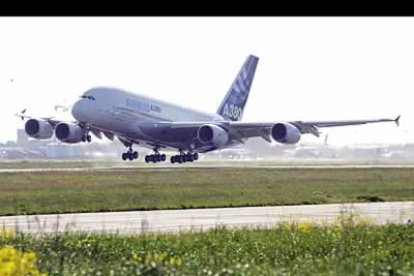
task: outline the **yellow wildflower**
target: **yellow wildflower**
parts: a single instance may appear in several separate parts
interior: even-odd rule
[[[35,265],[36,259],[36,254],[33,252],[22,252],[16,249],[12,248],[2,248],[0,251],[0,276],[24,276],[28,275],[33,276],[46,276],[47,274],[39,272]]]

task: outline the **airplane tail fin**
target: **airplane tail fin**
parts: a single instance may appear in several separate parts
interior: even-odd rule
[[[244,107],[247,101],[259,58],[250,54],[243,65],[225,97],[221,103],[216,113],[228,120],[235,121],[240,121],[242,117]]]

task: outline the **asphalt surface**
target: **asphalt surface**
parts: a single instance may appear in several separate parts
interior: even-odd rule
[[[130,233],[155,232],[170,232],[177,233],[183,231],[199,231],[224,226],[228,228],[261,227],[271,227],[280,222],[310,220],[321,223],[330,223],[343,214],[352,214],[357,215],[376,224],[393,223],[407,223],[414,218],[414,201],[406,202],[359,203],[349,204],[310,205],[266,207],[223,208],[176,210],[153,211],[110,212],[102,213],[86,213],[51,215],[11,216],[0,217],[0,227],[12,228],[18,231],[36,233],[73,232],[107,232]]]

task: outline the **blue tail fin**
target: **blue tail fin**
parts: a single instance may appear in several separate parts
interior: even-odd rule
[[[247,101],[259,58],[258,58],[250,54],[246,60],[229,90],[219,107],[216,113],[228,120],[235,121],[240,121],[242,117],[244,108]]]

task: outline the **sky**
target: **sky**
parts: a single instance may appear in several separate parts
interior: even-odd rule
[[[260,58],[248,102],[244,110],[243,121],[256,122],[274,122],[298,120],[342,120],[392,118],[401,115],[400,128],[391,123],[322,129],[323,135],[328,135],[330,143],[336,145],[414,143],[414,17],[181,17],[2,17],[0,21],[0,107],[1,124],[0,142],[16,139],[16,129],[24,127],[24,122],[13,114],[27,107],[27,114],[35,116],[55,116],[53,106],[57,104],[71,104],[85,91],[95,86],[112,86],[208,112],[214,113],[222,100],[247,56],[252,53]],[[301,143],[323,143],[323,137],[317,138],[311,135],[303,135]]]

